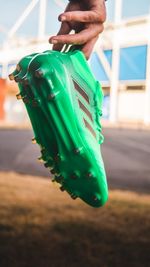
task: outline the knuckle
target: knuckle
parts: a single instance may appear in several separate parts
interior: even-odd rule
[[[96,21],[100,23],[104,23],[106,19],[106,12],[99,12],[95,11],[95,17]]]
[[[106,20],[106,13],[105,13],[100,16],[100,20],[103,24]]]
[[[86,14],[85,18],[85,22],[86,21],[92,22],[93,20],[94,15],[93,12],[88,12],[90,13]]]
[[[65,15],[67,21],[71,21],[73,19],[72,16],[71,12],[66,12]]]

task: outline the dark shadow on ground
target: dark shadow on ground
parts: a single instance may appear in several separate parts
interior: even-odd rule
[[[149,252],[150,242],[142,236],[137,236],[128,227],[128,236],[125,235],[124,231],[117,231],[114,229],[108,229],[104,226],[92,225],[83,221],[74,221],[70,222],[62,221],[55,221],[52,226],[45,225],[38,227],[28,224],[20,233],[19,230],[16,236],[14,233],[14,229],[7,226],[0,225],[0,267],[34,267],[32,266],[40,267],[89,267],[121,267],[144,267],[148,266],[150,260],[150,256]]]
[[[64,192],[60,192],[58,188],[45,179],[26,176],[20,176],[17,174],[12,174],[0,173],[0,267],[149,267],[150,255],[149,251],[150,245],[150,197],[147,195],[142,196],[131,192],[117,191],[109,192],[109,199],[104,207],[95,209],[85,204],[79,199],[73,200]]]

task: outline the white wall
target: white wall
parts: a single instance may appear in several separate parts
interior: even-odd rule
[[[144,111],[145,95],[145,91],[139,92],[141,91],[122,91],[124,92],[119,92],[118,99],[118,120],[121,121],[131,121],[142,122],[144,117]]]
[[[146,84],[146,90],[136,91],[134,90],[130,91],[125,89],[121,90],[120,89],[122,85],[119,80],[119,68],[115,67],[117,62],[113,56],[112,72],[111,73],[110,82],[108,82],[108,88],[110,85],[111,89],[111,94],[110,105],[112,108],[110,109],[111,113],[114,113],[113,120],[110,115],[110,122],[125,121],[132,121],[141,122],[145,123],[145,119],[146,117],[149,124],[150,120],[150,110],[145,108],[145,105],[149,100],[146,103],[146,98],[148,99],[148,95],[150,95],[150,87],[146,81],[142,81]],[[120,48],[144,45],[148,45],[150,42],[150,36],[149,32],[150,28],[150,16],[142,16],[144,17],[133,18],[135,19],[122,20],[116,23],[117,24],[111,23],[112,24],[106,23],[104,32],[101,36],[100,45],[103,49],[114,49],[117,43],[118,51]],[[138,85],[138,81],[130,81],[126,81],[126,86],[133,82],[135,86]],[[150,80],[150,73],[147,71],[147,81]],[[113,76],[116,82],[112,84]],[[111,96],[114,95],[114,98]]]

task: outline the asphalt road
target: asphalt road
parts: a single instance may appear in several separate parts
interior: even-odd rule
[[[105,137],[105,141],[102,147],[102,151],[106,169],[108,179],[108,183],[110,188],[118,188],[136,191],[143,193],[150,193],[150,131],[125,129],[110,129],[108,128],[103,130]],[[32,135],[32,130],[18,130],[0,129],[0,171],[15,171],[20,173],[31,174],[36,176],[40,175],[41,176],[49,177],[50,175],[49,171],[41,164],[36,161],[37,157],[40,156],[40,150],[38,146],[31,143]]]

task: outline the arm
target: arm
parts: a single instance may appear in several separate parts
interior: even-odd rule
[[[106,14],[105,1],[103,0],[71,0],[68,4],[64,13],[61,14],[58,19],[61,22],[61,26],[57,36],[52,36],[48,41],[53,44],[53,49],[60,51],[66,43],[67,44],[80,45],[82,51],[85,55],[87,59],[89,58],[91,53],[100,33],[103,31],[103,24],[106,18]],[[75,34],[68,34],[74,29]]]

